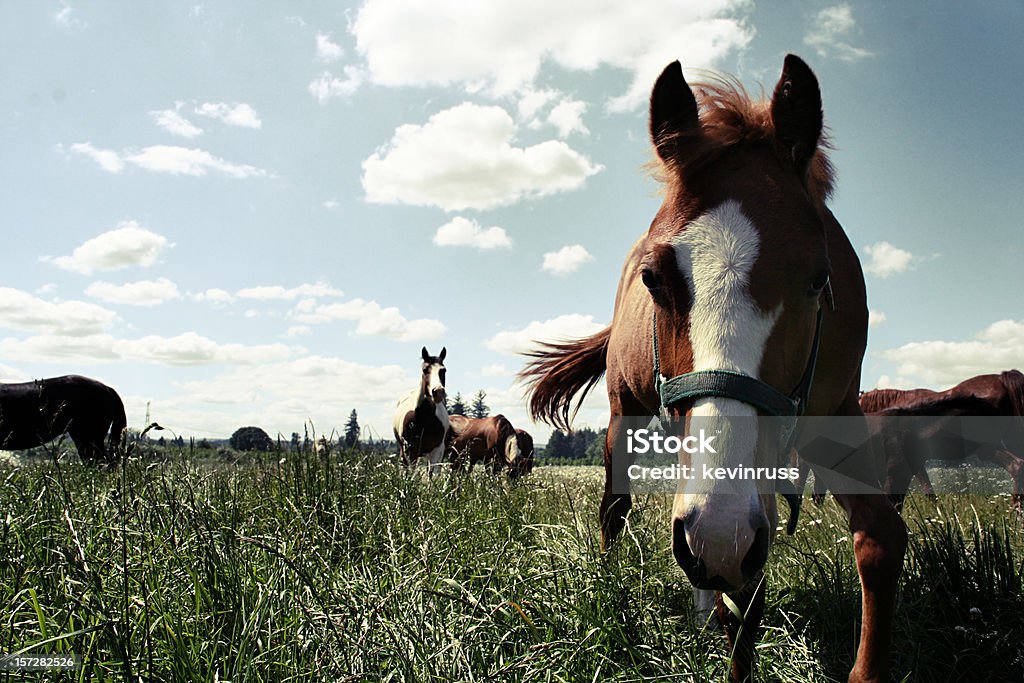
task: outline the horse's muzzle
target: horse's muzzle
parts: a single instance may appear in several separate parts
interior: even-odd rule
[[[694,555],[687,537],[687,519],[678,518],[673,520],[672,550],[677,563],[683,569],[694,588],[727,592],[738,590],[757,575],[766,563],[770,545],[770,537],[767,520],[763,515],[752,516],[751,522],[754,529],[753,539],[739,565],[741,577],[737,586],[737,579],[734,574],[732,580],[716,572],[712,574],[704,560]]]

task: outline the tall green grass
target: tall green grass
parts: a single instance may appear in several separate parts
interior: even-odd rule
[[[303,454],[274,455],[230,465],[186,457],[156,464],[133,460],[114,470],[99,471],[73,463],[40,463],[0,468],[0,651],[77,652],[85,661],[72,680],[214,681],[726,681],[729,652],[722,636],[694,627],[690,587],[668,551],[668,497],[639,498],[621,543],[606,557],[598,552],[596,512],[602,481],[597,468],[541,468],[517,486],[482,475],[425,477],[377,459],[344,452],[325,459]],[[1024,537],[1005,500],[956,496],[936,507],[914,498],[906,514],[912,532],[894,641],[895,673],[910,680],[1020,680],[1024,673],[1019,634],[1024,632]],[[817,509],[808,503],[796,537],[780,537],[770,559],[768,608],[758,651],[759,679],[793,681],[843,681],[854,656],[859,625],[859,586],[843,514],[833,503]]]

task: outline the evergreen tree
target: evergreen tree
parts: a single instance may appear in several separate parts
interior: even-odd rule
[[[344,440],[345,445],[350,448],[354,447],[357,444],[360,432],[360,427],[358,421],[357,411],[353,409],[345,425]]]
[[[467,413],[467,409],[460,392],[457,392],[449,405],[446,403],[447,410],[450,415],[458,415],[465,416]]]
[[[474,418],[486,418],[489,414],[489,407],[485,404],[486,392],[483,390],[479,390],[474,397],[470,410],[470,416]]]

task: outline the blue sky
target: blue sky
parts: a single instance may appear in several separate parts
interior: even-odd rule
[[[872,320],[863,386],[946,386],[974,374],[1024,366],[1023,245],[1024,146],[1019,36],[1024,34],[1024,8],[1018,3],[756,3],[731,0],[595,2],[368,0],[362,3],[4,3],[0,8],[0,188],[5,254],[0,286],[0,381],[74,373],[90,375],[115,386],[125,399],[130,425],[141,426],[149,402],[153,417],[181,435],[220,437],[250,423],[286,437],[310,421],[319,433],[339,427],[354,407],[376,435],[388,433],[393,402],[416,382],[420,346],[448,348],[448,389],[468,395],[484,388],[491,406],[530,428],[514,376],[529,339],[590,334],[608,322],[623,257],[658,209],[657,187],[640,168],[648,158],[646,96],[661,67],[678,58],[692,80],[703,67],[736,74],[752,92],[773,87],[786,52],[800,53],[818,74],[840,182],[832,207],[865,263]],[[602,426],[608,407],[600,390],[581,413],[580,423]]]

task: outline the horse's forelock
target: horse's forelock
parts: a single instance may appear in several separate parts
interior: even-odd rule
[[[682,182],[686,176],[698,173],[719,158],[727,151],[746,145],[761,143],[771,144],[776,155],[785,163],[790,163],[786,150],[776,141],[776,131],[771,116],[770,101],[763,99],[753,100],[739,81],[731,77],[709,74],[707,80],[692,85],[699,109],[700,126],[695,129],[662,134],[659,143],[672,142],[668,147],[685,151],[666,161],[657,158],[646,165],[657,182],[670,187]],[[833,192],[835,172],[827,151],[832,148],[827,133],[823,131],[809,165],[805,181],[808,191],[815,202],[823,205]]]

